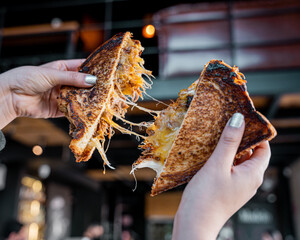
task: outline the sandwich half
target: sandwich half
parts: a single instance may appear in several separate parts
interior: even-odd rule
[[[116,35],[107,41],[92,53],[78,69],[79,72],[91,74],[97,76],[97,80],[96,85],[89,89],[64,86],[61,88],[58,100],[59,104],[59,109],[63,112],[70,122],[70,134],[72,137],[70,148],[74,154],[77,162],[85,161],[89,160],[96,147],[99,152],[106,165],[110,166],[105,154],[104,145],[106,138],[110,139],[114,132],[114,128],[124,133],[135,134],[115,123],[113,117],[120,119],[129,124],[134,125],[124,119],[125,114],[130,105],[135,106],[135,103],[145,90],[151,86],[151,71],[146,70],[143,66],[144,62],[140,55],[143,49],[139,41],[132,39],[131,33],[127,32]],[[146,82],[143,75],[149,78],[150,82]]]
[[[243,114],[245,118],[245,131],[240,145],[237,152],[236,158],[242,156],[247,150],[255,148],[259,143],[265,140],[270,140],[276,136],[276,130],[271,124],[263,115],[256,111],[252,101],[249,96],[246,87],[246,81],[242,73],[239,72],[237,67],[231,67],[222,61],[216,60],[211,60],[205,67],[201,74],[200,78],[187,89],[181,90],[178,99],[158,115],[154,123],[147,128],[147,136],[144,142],[141,146],[143,150],[142,154],[137,161],[133,164],[132,173],[137,169],[146,167],[151,168],[156,171],[156,177],[152,186],[151,195],[153,196],[170,189],[185,183],[189,181],[205,163],[211,155],[215,148],[218,142],[222,132],[227,122],[234,113],[238,112]]]

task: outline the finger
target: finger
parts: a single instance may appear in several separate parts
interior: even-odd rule
[[[263,141],[265,142],[260,143],[254,150],[252,155],[249,160],[241,164],[240,166],[244,167],[251,168],[255,171],[260,170],[263,172],[267,169],[271,155],[271,153],[269,143],[268,141]]]
[[[56,113],[53,117],[54,118],[58,118],[66,116],[65,115],[65,114],[61,112],[60,112],[58,109]]]
[[[235,159],[235,165],[238,165],[244,162],[250,158],[253,152],[252,150],[248,150],[246,153],[239,158]]]
[[[228,122],[224,129],[219,141],[211,157],[210,158],[214,161],[210,161],[220,166],[221,164],[221,168],[225,169],[230,170],[234,160],[236,153],[241,141],[243,134],[245,126],[244,117],[241,113],[235,113],[232,117]]]
[[[61,71],[53,69],[48,68],[44,68],[42,73],[47,80],[50,84],[51,86],[49,87],[53,87],[59,85],[66,85],[78,87],[90,87],[96,84],[97,77],[95,76],[77,72],[71,71]]]
[[[269,143],[266,141],[258,145],[254,150],[254,152],[249,160],[239,165],[234,167],[235,173],[237,173],[241,174],[247,179],[251,182],[248,183],[253,185],[254,189],[257,189],[263,182],[264,174],[268,166],[271,154],[270,151]]]
[[[84,59],[74,59],[70,60],[60,60],[51,62],[41,65],[41,67],[57,69],[57,70],[68,71],[77,71],[79,66],[86,60]]]

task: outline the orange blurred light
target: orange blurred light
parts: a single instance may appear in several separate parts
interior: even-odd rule
[[[155,27],[153,25],[149,24],[149,25],[144,26],[142,31],[143,37],[148,38],[153,38],[155,34]]]
[[[36,155],[38,156],[42,154],[43,152],[43,150],[41,146],[37,145],[36,145],[32,148],[32,152]]]

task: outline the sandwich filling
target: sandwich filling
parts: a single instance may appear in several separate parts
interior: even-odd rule
[[[139,146],[143,149],[142,156],[138,160],[133,166],[132,173],[138,168],[142,168],[147,167],[152,169],[156,171],[158,177],[163,170],[165,162],[168,157],[174,142],[179,132],[191,102],[195,94],[196,90],[199,80],[197,80],[188,88],[180,91],[179,96],[175,102],[169,105],[169,107],[159,113],[154,123],[147,128],[147,132],[148,136],[146,138],[143,145]],[[245,83],[243,74],[239,72],[237,67],[234,67],[232,75],[235,83],[240,85]],[[231,67],[228,65],[229,69]]]
[[[115,77],[113,81],[113,84],[110,90],[109,98],[106,102],[104,110],[100,118],[96,131],[87,145],[82,155],[75,157],[81,161],[87,161],[95,148],[98,150],[105,164],[112,168],[105,154],[104,144],[106,136],[109,140],[114,133],[114,129],[118,129],[121,133],[134,134],[140,137],[142,136],[132,131],[122,127],[114,121],[114,117],[131,126],[146,126],[146,123],[133,123],[125,119],[124,118],[129,106],[137,106],[135,102],[141,97],[145,90],[151,87],[151,71],[146,70],[143,66],[144,62],[140,55],[143,49],[139,41],[133,40],[129,38],[122,49],[119,62],[115,73]],[[148,83],[143,77],[144,75],[149,81]],[[152,112],[147,109],[142,109],[145,111]]]
[[[175,102],[169,105],[169,107],[161,111],[159,115],[156,117],[155,122],[148,127],[146,131],[148,135],[145,140],[143,145],[140,146],[143,150],[141,158],[133,165],[133,171],[138,168],[142,168],[146,167],[151,168],[156,171],[158,176],[160,174],[174,142],[178,134],[196,90],[198,79],[188,89],[184,89],[180,91],[179,96]]]

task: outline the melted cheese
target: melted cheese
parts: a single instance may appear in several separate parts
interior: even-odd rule
[[[142,138],[146,138],[145,137],[130,130],[122,127],[113,121],[113,120],[106,118],[105,120],[114,128],[118,130],[122,133],[124,134],[128,134],[130,135],[132,134]]]
[[[105,137],[111,138],[113,134],[112,128],[116,129],[125,134],[133,134],[144,139],[144,136],[138,134],[128,129],[122,127],[113,121],[113,116],[132,126],[139,126],[143,127],[148,126],[144,123],[132,123],[124,118],[126,112],[130,104],[136,106],[135,103],[145,90],[151,87],[151,83],[146,82],[142,75],[144,75],[150,78],[152,72],[147,70],[143,67],[144,61],[140,56],[140,54],[143,49],[141,46],[139,41],[135,41],[130,39],[122,49],[123,53],[121,53],[120,60],[115,75],[114,84],[109,101],[107,101],[104,111],[99,122],[97,130],[91,140],[91,146],[97,148],[104,162],[104,164],[112,168],[105,154],[104,147]],[[145,109],[147,111],[152,112],[151,110]]]
[[[159,158],[162,162],[166,159],[174,141],[179,131],[182,122],[184,117],[184,112],[177,112],[173,105],[166,111],[162,111],[162,112],[157,120],[153,125],[149,127],[147,131],[155,132],[147,137],[146,141],[152,145],[153,149],[153,154],[155,158]]]
[[[167,108],[160,113],[153,124],[148,127],[147,131],[148,135],[144,143],[141,148],[145,149],[143,153],[145,157],[145,161],[140,161],[137,168],[146,167],[151,168],[157,172],[161,170],[157,171],[157,166],[163,166],[168,156],[174,142],[179,132],[189,106],[191,100],[195,93],[195,91],[198,81],[196,81],[187,89],[181,90],[178,98],[175,103],[172,104]],[[148,156],[151,155],[152,161],[149,161],[146,156]]]
[[[120,91],[123,96],[125,95],[130,96],[133,102],[137,101],[139,97],[142,97],[142,93],[146,89],[151,87],[151,84],[147,83],[143,78],[142,75],[151,76],[151,71],[146,70],[143,66],[144,60],[139,56],[142,48],[139,41],[127,41],[127,45],[123,49],[124,53],[121,57],[117,68],[116,75],[115,85]]]
[[[110,163],[107,158],[102,145],[101,145],[99,141],[94,140],[93,139],[91,144],[95,147],[96,147],[104,162],[104,165],[107,165],[109,168],[114,169],[116,169],[110,165]]]
[[[112,168],[105,154],[104,147],[105,138],[110,139],[113,134],[113,129],[118,129],[121,133],[132,134],[145,139],[145,144],[141,147],[145,149],[151,149],[151,160],[146,160],[140,163],[136,168],[147,167],[154,169],[159,174],[162,170],[164,163],[168,156],[186,114],[188,107],[188,96],[193,96],[196,88],[197,81],[188,88],[183,90],[179,93],[179,97],[176,102],[172,104],[166,109],[160,112],[154,111],[140,107],[135,103],[142,95],[146,89],[151,87],[151,71],[146,70],[143,66],[144,61],[140,56],[142,48],[138,41],[129,40],[123,50],[115,75],[114,84],[112,92],[99,122],[97,130],[90,142],[92,147],[97,148],[104,162],[104,164]],[[126,112],[129,106],[137,107],[146,112],[157,114],[156,120],[153,124],[137,123],[132,123],[124,118]],[[128,129],[122,127],[113,121],[113,116],[132,126],[138,126],[147,127],[148,137],[142,136]],[[147,77],[150,83],[146,82],[143,75]]]
[[[133,174],[136,169],[141,168],[150,168],[154,170],[159,176],[163,169],[163,164],[161,162],[153,160],[154,159],[147,159],[143,161],[137,165],[135,165],[131,171],[131,174]]]

